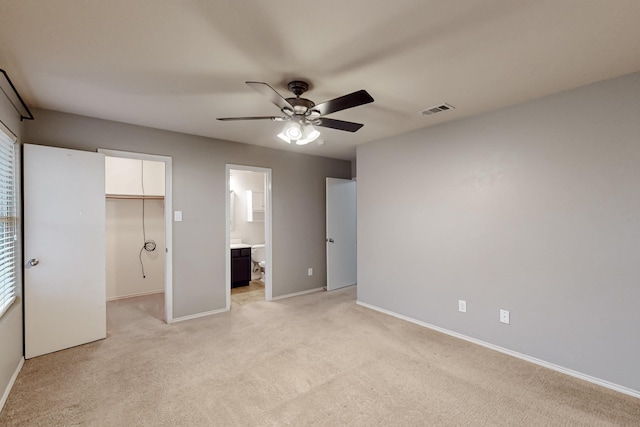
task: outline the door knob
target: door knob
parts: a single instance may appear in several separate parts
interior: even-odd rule
[[[28,264],[31,266],[35,266],[39,264],[39,259],[35,258],[28,260]]]
[[[326,240],[330,243],[334,243],[334,239],[333,238],[329,238]]]

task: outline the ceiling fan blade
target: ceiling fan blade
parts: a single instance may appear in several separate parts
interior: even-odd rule
[[[346,109],[355,107],[375,101],[366,90],[360,90],[325,102],[313,107],[313,110],[319,111],[322,116]]]
[[[345,121],[332,119],[328,118],[321,118],[316,122],[314,122],[314,125],[346,131],[355,132],[361,128],[363,124]]]
[[[246,84],[259,93],[267,97],[271,102],[277,106],[282,110],[286,108],[293,110],[293,106],[267,83],[247,81]]]
[[[229,121],[250,120],[264,120],[283,121],[287,119],[286,117],[263,116],[254,116],[252,117],[235,117],[221,118],[217,118],[217,120],[224,121]]]

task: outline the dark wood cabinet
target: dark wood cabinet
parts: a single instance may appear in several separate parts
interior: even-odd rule
[[[251,279],[251,248],[239,248],[237,249],[231,249],[231,288],[248,285]]]

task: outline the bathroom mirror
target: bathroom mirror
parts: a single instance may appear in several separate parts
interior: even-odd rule
[[[248,190],[246,191],[247,201],[247,222],[263,222],[265,217],[264,215],[265,209],[264,196],[264,192]]]

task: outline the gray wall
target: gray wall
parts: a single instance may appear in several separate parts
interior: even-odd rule
[[[18,285],[17,294],[17,300],[0,319],[0,399],[3,397],[9,383],[23,355],[23,336],[22,311],[21,270],[17,272],[17,281]],[[16,112],[4,96],[0,94],[0,121],[14,133],[20,137],[22,132],[22,125]],[[22,263],[20,255],[21,250],[19,246],[16,248],[18,255],[18,266]]]
[[[358,198],[358,301],[378,307],[635,390],[640,392],[640,308],[640,77],[637,73],[544,98],[495,112],[360,146],[357,152]],[[500,308],[511,311],[511,325],[497,322]],[[457,312],[458,299],[467,300],[467,314]]]
[[[272,168],[273,258],[273,297],[325,286],[326,282],[325,237],[325,176],[349,178],[351,173],[350,162],[300,154],[154,129],[45,110],[35,110],[36,120],[26,126],[25,142],[37,144],[92,151],[102,148],[171,156],[173,167],[173,209],[183,211],[183,222],[173,223],[173,254],[174,318],[225,308],[226,296],[225,283],[225,231],[225,168],[227,163]],[[319,272],[310,277],[306,275],[308,266]]]

